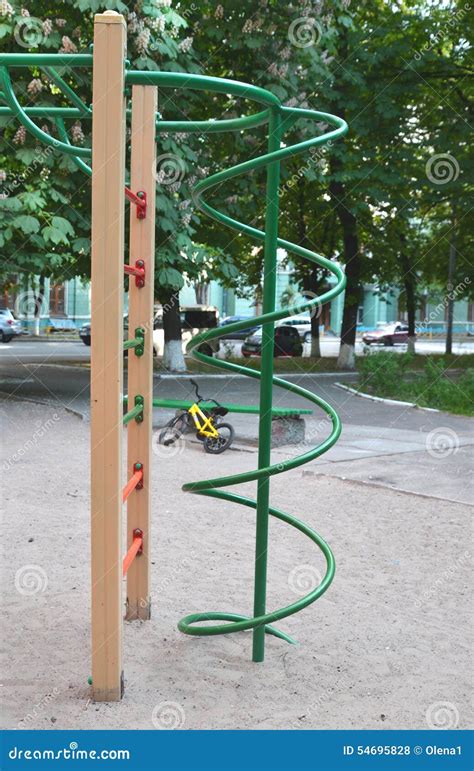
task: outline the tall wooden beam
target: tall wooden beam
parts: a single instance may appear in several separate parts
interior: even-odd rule
[[[115,701],[121,699],[123,688],[122,663],[122,643],[121,472],[123,339],[124,194],[125,174],[125,133],[124,64],[126,52],[126,28],[124,18],[115,12],[107,11],[94,17],[94,31],[92,170],[92,243],[91,362],[91,492],[92,668],[93,698],[97,701]]]
[[[144,397],[143,421],[139,423],[132,421],[128,427],[128,479],[133,475],[135,462],[142,463],[144,470],[143,489],[135,491],[128,499],[127,520],[127,537],[128,547],[133,543],[133,531],[138,528],[143,532],[143,553],[134,560],[127,573],[127,620],[150,619],[149,555],[151,494],[150,490],[151,460],[153,377],[153,347],[152,342],[154,302],[155,198],[155,176],[156,154],[155,127],[157,104],[157,88],[153,86],[134,86],[132,90],[131,165],[131,188],[133,193],[146,193],[146,215],[140,219],[136,206],[130,204],[130,239],[129,262],[134,266],[138,260],[143,260],[145,267],[145,285],[141,288],[131,277],[129,292],[129,337],[134,338],[137,327],[146,330],[143,356],[136,356],[133,350],[129,350],[128,365],[128,387],[129,405],[137,394]]]

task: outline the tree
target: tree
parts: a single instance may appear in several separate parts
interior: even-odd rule
[[[63,280],[77,275],[90,277],[90,196],[89,181],[71,159],[42,146],[10,117],[1,117],[2,135],[0,145],[0,165],[3,187],[0,199],[0,244],[4,257],[0,271],[6,282],[14,272],[26,277],[40,275]],[[193,222],[197,221],[190,204],[190,190],[198,177],[192,172],[198,161],[190,139],[168,135],[159,135],[159,148],[156,175],[160,190],[157,200],[156,283],[162,295],[167,295],[181,282],[180,263],[182,253],[192,248]],[[86,49],[93,36],[93,16],[103,5],[95,0],[67,0],[62,5],[62,18],[52,18],[50,3],[43,0],[33,3],[2,2],[0,33],[2,51],[17,51],[19,44],[26,52],[61,51],[70,53]],[[187,21],[164,0],[127,7],[121,0],[111,0],[106,7],[125,14],[128,30],[128,55],[135,69],[197,71],[198,66],[193,59]],[[15,90],[30,104],[69,106],[68,101],[42,70],[21,69],[15,75]],[[91,101],[90,72],[79,70],[61,74],[87,106]],[[71,142],[83,146],[90,146],[90,121],[82,120],[67,126]],[[160,105],[162,112],[176,108],[170,94],[162,98]],[[48,133],[57,136],[58,126],[45,118],[41,124]]]

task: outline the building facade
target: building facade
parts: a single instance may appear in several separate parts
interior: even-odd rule
[[[39,326],[41,333],[58,329],[77,329],[90,320],[90,283],[77,277],[60,283],[45,279],[44,293],[40,303]],[[399,291],[396,287],[380,289],[376,284],[363,286],[358,309],[358,331],[370,330],[382,324],[406,319],[406,314],[403,310]],[[247,297],[240,297],[231,289],[227,289],[212,280],[205,290],[205,304],[217,307],[221,318],[235,315],[252,317],[261,312],[258,299],[250,290]],[[35,325],[35,312],[38,308],[38,281],[23,284],[13,279],[0,298],[1,306],[11,308],[27,329],[32,330]],[[447,304],[445,293],[439,292],[426,293],[416,315],[420,333],[443,334],[446,328]],[[281,263],[277,276],[277,307],[301,302],[303,298],[292,281],[292,269]],[[474,334],[474,303],[464,298],[459,290],[454,303],[454,331],[458,334]],[[322,333],[339,336],[345,295],[341,294],[323,307],[320,316]],[[197,305],[196,292],[194,286],[186,285],[180,293],[181,306]],[[126,312],[128,298],[126,292],[124,307]]]

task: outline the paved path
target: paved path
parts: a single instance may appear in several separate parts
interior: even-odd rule
[[[337,408],[343,422],[343,434],[337,445],[307,470],[308,474],[323,474],[350,479],[373,486],[382,486],[428,496],[469,503],[473,501],[472,478],[474,419],[382,404],[365,400],[337,388],[335,384],[342,376],[321,375],[300,377],[292,376],[292,380],[317,393]],[[27,398],[77,410],[87,417],[89,412],[89,370],[55,365],[18,364],[0,367],[0,391],[14,398]],[[220,400],[254,405],[258,403],[258,382],[243,378],[227,378],[215,379],[202,376],[198,382],[202,395]],[[306,445],[275,450],[275,458],[291,456],[318,444],[327,436],[329,425],[323,414],[317,411],[306,421]],[[249,415],[232,415],[232,422],[236,430],[237,441],[246,451],[255,452],[258,417]],[[160,378],[155,376],[154,393],[162,398],[191,398],[194,390],[187,379]],[[275,389],[274,404],[281,406],[309,406],[302,399],[281,389]],[[174,413],[157,409],[154,418],[155,427],[161,426]],[[350,376],[342,379],[350,383]]]

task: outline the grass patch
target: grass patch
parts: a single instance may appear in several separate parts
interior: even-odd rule
[[[277,374],[286,374],[332,372],[336,372],[336,357],[313,358],[299,357],[291,358],[276,358],[274,361],[274,372]],[[186,357],[186,365],[188,373],[215,374],[219,372],[218,366],[208,365],[197,361],[192,358]],[[230,358],[225,360],[252,369],[260,370],[261,366],[261,359],[257,357],[247,359],[243,358]],[[154,367],[156,372],[166,372],[162,366],[161,359],[155,360]],[[224,369],[219,371],[225,373]]]
[[[448,357],[436,356],[417,357],[410,354],[393,355],[387,352],[378,352],[359,359],[358,366],[360,376],[359,385],[360,390],[383,398],[393,398],[416,403],[419,407],[430,407],[458,414],[474,416],[474,369],[467,367],[458,367],[462,359],[474,358],[469,355]],[[423,367],[417,366],[422,358]]]

